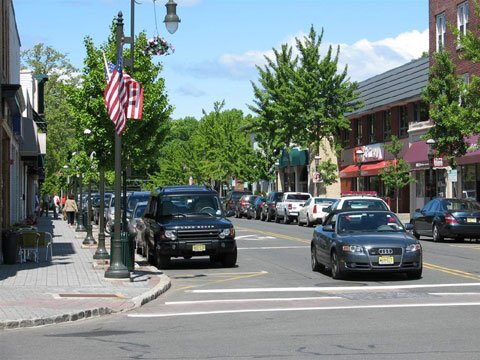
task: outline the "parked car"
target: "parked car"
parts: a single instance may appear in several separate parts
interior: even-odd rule
[[[255,198],[254,202],[247,207],[247,217],[248,219],[252,219],[259,220],[260,218],[262,209],[265,203],[265,199],[264,197],[259,195]]]
[[[235,212],[238,202],[243,195],[251,195],[252,193],[253,192],[247,190],[243,191],[239,191],[235,190],[236,191],[231,191],[227,193],[227,195],[224,200],[224,208],[227,215],[227,216],[231,216],[235,215]]]
[[[411,219],[413,226],[413,234],[418,239],[422,236],[432,237],[435,242],[444,240],[444,238],[453,238],[458,240],[462,240],[466,238],[480,238],[480,203],[472,199],[435,198],[431,200],[421,209],[416,209]]]
[[[186,259],[198,256],[209,256],[211,262],[220,261],[224,267],[234,267],[237,260],[237,248],[235,238],[235,230],[233,224],[226,217],[217,192],[208,186],[166,186],[158,189],[157,193],[152,194],[143,217],[145,224],[145,230],[144,234],[147,250],[147,260],[161,269],[168,268],[171,264],[171,257],[182,257]]]
[[[145,225],[142,216],[143,216],[148,203],[148,202],[144,201],[142,202],[137,202],[131,217],[128,223],[128,230],[130,234],[135,234],[135,238],[137,253],[145,257],[148,252],[146,243],[144,240]]]
[[[389,206],[383,199],[373,196],[368,196],[358,195],[356,196],[344,196],[337,200],[330,206],[324,209],[324,212],[328,214],[335,210],[390,210]],[[322,221],[324,221],[327,215],[325,215]]]
[[[248,217],[248,207],[252,205],[255,200],[257,196],[255,195],[249,194],[247,195],[243,195],[239,200],[236,205],[235,210],[235,217],[238,218],[242,218],[243,216]]]
[[[338,199],[319,197],[312,197],[306,201],[303,207],[299,210],[298,219],[298,225],[300,226],[304,224],[308,227],[312,226],[316,224],[321,224],[325,215],[328,214],[324,210],[326,209]]]
[[[409,279],[420,279],[422,274],[422,248],[419,242],[407,231],[413,228],[412,224],[403,225],[395,214],[389,211],[344,211],[332,213],[327,217],[323,225],[319,225],[314,229],[313,238],[311,242],[311,266],[313,271],[318,271],[330,268],[333,279],[342,279],[350,273],[357,272],[369,273],[374,272],[396,272],[405,273]]]
[[[283,219],[283,223],[287,224],[293,221],[297,220],[299,211],[303,206],[306,201],[312,197],[309,193],[301,192],[285,192],[282,197],[281,201],[277,202],[276,207],[275,218],[275,222],[279,223]]]
[[[262,207],[261,220],[269,222],[275,219],[276,210],[276,206],[277,202],[281,201],[281,200],[283,196],[283,192],[281,192],[273,191],[268,194],[265,203],[266,204]]]
[[[142,202],[148,201],[149,197],[151,193],[150,191],[133,191],[128,195],[127,200],[127,207],[126,211],[127,221],[132,218],[132,215],[134,210],[137,203]]]
[[[93,205],[92,203],[93,209],[93,220],[96,225],[100,224],[99,223],[100,217],[100,196],[99,196],[94,199]],[[110,203],[110,200],[113,195],[112,193],[105,193],[104,196],[104,220],[106,220],[106,210]]]

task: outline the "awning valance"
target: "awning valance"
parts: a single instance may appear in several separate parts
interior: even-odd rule
[[[284,168],[290,166],[298,166],[307,165],[308,163],[308,150],[301,150],[294,148],[289,150],[288,155],[289,153],[289,162],[287,157],[287,153],[284,149],[280,158],[278,167],[280,168]]]
[[[373,163],[362,164],[360,168],[360,175],[359,173],[359,169],[357,165],[350,165],[346,167],[340,171],[340,178],[349,178],[361,176],[374,176],[378,175],[380,170],[384,169],[387,165],[392,163],[395,161],[393,160],[388,161],[385,160]]]

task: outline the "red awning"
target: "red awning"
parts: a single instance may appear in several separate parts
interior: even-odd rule
[[[410,148],[405,152],[404,158],[410,165],[412,170],[421,169],[429,169],[428,150],[428,144],[424,141],[418,141],[411,144]],[[437,158],[442,160],[442,165],[438,164],[434,161],[434,169],[439,169],[444,168],[448,165],[444,159],[440,157]]]
[[[380,169],[384,169],[388,164],[393,163],[394,160],[388,161],[383,160],[378,162],[362,164],[360,168],[360,176],[373,176],[378,175]],[[349,165],[340,171],[340,178],[345,178],[358,177],[359,173],[358,170],[359,170],[357,165]]]

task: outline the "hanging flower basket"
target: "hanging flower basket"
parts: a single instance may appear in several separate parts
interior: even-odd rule
[[[159,36],[155,36],[155,37],[148,39],[147,45],[144,47],[143,52],[144,55],[168,55],[174,52],[174,48],[172,44],[168,43],[166,40]]]

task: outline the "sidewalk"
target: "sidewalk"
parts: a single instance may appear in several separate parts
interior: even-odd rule
[[[51,217],[40,217],[38,221],[38,231],[50,231],[54,236],[53,259],[45,262],[45,249],[40,249],[40,263],[29,262],[10,265],[0,265],[0,330],[37,326],[66,322],[130,310],[140,306],[156,298],[170,287],[170,279],[155,267],[150,266],[145,262],[137,261],[129,279],[106,279],[104,275],[106,267],[97,266],[93,256],[97,247],[81,248],[86,232],[77,232],[61,219],[55,220]],[[98,239],[96,231],[93,231],[94,238]],[[107,235],[106,244],[110,244],[110,239]],[[110,252],[109,245],[106,249]]]

